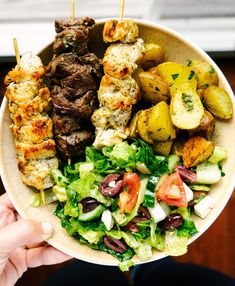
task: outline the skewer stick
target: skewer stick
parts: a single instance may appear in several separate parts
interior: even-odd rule
[[[120,9],[119,18],[119,22],[121,22],[123,18],[124,14],[124,10],[125,0],[120,0]]]
[[[13,38],[14,49],[15,51],[16,61],[18,65],[20,62],[20,58],[18,46],[17,39],[15,38]]]
[[[73,21],[74,19],[74,0],[70,0],[70,21]]]

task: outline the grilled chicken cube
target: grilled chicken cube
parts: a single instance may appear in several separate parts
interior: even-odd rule
[[[100,87],[98,91],[98,98],[101,106],[106,106],[111,109],[130,109],[130,108],[133,104],[137,103],[140,97],[140,91],[138,86],[135,80],[130,76],[129,76],[124,79],[120,79],[109,76],[111,75],[106,74],[102,79],[100,85]]]
[[[130,75],[136,70],[138,66],[137,63],[143,56],[145,48],[144,49],[144,44],[143,40],[139,38],[135,43],[131,44],[118,44],[116,43],[109,46],[106,51],[103,59],[104,71],[108,74],[114,77],[120,78],[124,78]]]
[[[125,19],[121,21],[120,21],[113,19],[107,21],[104,26],[103,33],[103,38],[104,42],[114,42],[119,41],[123,43],[132,43],[136,41],[138,37],[139,33],[138,25],[132,20],[130,19]]]
[[[97,129],[96,136],[95,140],[93,144],[95,148],[100,149],[107,146],[112,146],[120,143],[127,138],[128,134],[127,130],[117,129],[109,129],[105,130],[101,129]]]

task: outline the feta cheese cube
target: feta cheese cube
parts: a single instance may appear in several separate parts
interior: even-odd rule
[[[214,207],[215,203],[214,199],[211,196],[207,195],[206,197],[202,199],[199,203],[194,206],[194,210],[197,215],[203,219],[207,216],[213,207]]]

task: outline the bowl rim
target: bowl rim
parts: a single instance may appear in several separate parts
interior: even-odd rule
[[[203,50],[189,39],[183,35],[163,25],[158,24],[154,22],[144,20],[136,19],[132,19],[139,25],[144,25],[151,28],[155,29],[160,30],[178,39],[185,44],[194,50],[203,58],[211,64],[217,70],[218,75],[230,96],[233,106],[233,110],[235,110],[235,100],[233,92],[227,80],[222,72],[215,62],[209,57],[204,50]],[[233,192],[235,185],[235,170],[231,171],[234,175],[228,185],[226,193],[221,202],[216,206],[217,210],[215,214],[206,219],[206,220],[200,229],[199,232],[189,239],[189,245],[198,238],[214,223],[225,207]],[[10,186],[4,174],[4,166],[2,161],[1,148],[1,143],[0,145],[0,173],[3,185],[10,198],[15,205],[17,210],[22,217],[25,218],[28,216],[20,208],[10,192],[7,191]],[[118,265],[118,261],[114,258],[107,262],[106,260],[97,263],[95,257],[82,257],[78,255],[74,257],[85,261],[102,265],[111,265],[115,266]],[[56,241],[52,237],[48,241],[51,245],[63,251],[72,256],[74,256],[74,252]],[[0,138],[1,134],[4,113],[7,108],[7,100],[4,96],[1,106],[0,111]],[[165,252],[157,252],[157,258],[153,257],[147,261],[135,261],[136,264],[140,264],[160,259],[166,256]],[[107,20],[115,18],[104,18],[100,19],[95,19],[96,25],[104,24]],[[51,44],[49,42],[48,46],[41,50],[38,54],[39,54]]]

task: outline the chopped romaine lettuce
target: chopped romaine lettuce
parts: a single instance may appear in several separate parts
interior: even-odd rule
[[[131,260],[128,260],[121,262],[118,264],[119,268],[122,272],[129,271],[130,267],[134,266],[134,262],[130,259]]]
[[[178,236],[176,231],[166,231],[165,236],[165,250],[166,254],[173,256],[179,256],[184,254],[187,252],[188,238],[186,237],[180,237]]]

